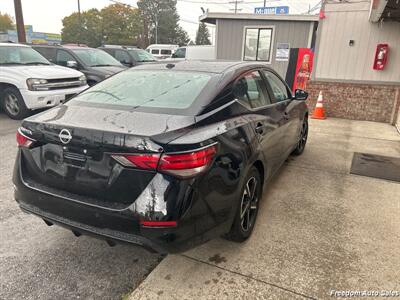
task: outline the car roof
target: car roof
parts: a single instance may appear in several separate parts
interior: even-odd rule
[[[98,47],[97,49],[105,50],[109,49],[114,50],[130,50],[137,51],[142,50],[140,51],[145,51],[145,50],[140,48],[134,47]]]
[[[92,48],[87,46],[71,45],[65,44],[67,45],[52,45],[38,44],[34,44],[36,45],[32,45],[32,47],[51,48],[68,49],[95,49],[97,48]]]
[[[21,47],[29,47],[31,46],[17,43],[1,42],[0,41],[0,46],[6,46]]]
[[[116,45],[104,45],[97,48],[100,49],[109,49],[126,50],[141,50],[143,49],[136,47],[138,46],[132,46]]]
[[[69,45],[63,45],[60,47],[67,49],[79,49],[84,50],[91,49],[95,49],[97,48],[93,48],[85,46],[81,46]]]
[[[146,48],[154,48],[152,47],[159,48],[164,48],[168,47],[166,48],[173,47],[177,48],[180,46],[176,44],[151,44]]]
[[[211,73],[224,73],[228,71],[239,69],[244,69],[259,68],[269,68],[267,64],[258,62],[240,61],[213,60],[187,60],[181,61],[169,60],[164,61],[151,64],[146,64],[135,67],[134,70],[161,70],[170,69],[184,71],[206,72]]]

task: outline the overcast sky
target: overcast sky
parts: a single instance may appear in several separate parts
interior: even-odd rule
[[[62,19],[77,10],[77,0],[22,0],[24,19],[26,25],[33,25],[34,31],[54,33],[60,33],[62,28]],[[181,19],[180,25],[189,33],[191,40],[195,38],[198,22],[198,18],[201,13],[201,7],[208,9],[213,12],[228,12],[234,8],[234,4],[230,3],[233,0],[178,0],[177,8]],[[312,7],[320,1],[318,0],[267,0],[267,6],[279,6],[288,5],[292,14],[307,12],[309,6]],[[254,8],[263,6],[263,0],[238,0],[238,8],[243,12],[250,13],[254,12]],[[82,11],[92,8],[96,8],[100,9],[108,5],[114,3],[110,0],[80,0]],[[14,9],[13,0],[0,0],[0,12],[5,12],[14,17]],[[117,0],[120,2],[132,5],[136,7],[137,0]],[[214,30],[210,27],[212,35]]]

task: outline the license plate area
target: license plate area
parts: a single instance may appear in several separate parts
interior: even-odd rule
[[[75,147],[69,147],[63,146],[63,163],[69,166],[77,167],[82,168],[90,168],[90,165],[96,164],[100,163],[103,159],[103,152],[94,149],[90,149]]]
[[[65,151],[64,149],[63,154],[63,162],[68,165],[70,166],[77,167],[81,168],[84,167],[88,159],[88,156],[85,154],[75,153],[77,152]]]

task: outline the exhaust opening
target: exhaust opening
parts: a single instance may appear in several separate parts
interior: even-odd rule
[[[43,221],[47,224],[45,225],[52,226],[53,224],[53,223],[47,220],[43,219]]]
[[[80,237],[82,234],[80,232],[73,230],[72,229],[72,233],[77,237]]]

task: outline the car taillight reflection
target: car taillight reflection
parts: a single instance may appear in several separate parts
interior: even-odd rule
[[[150,170],[156,170],[157,168],[160,157],[160,154],[123,154],[121,155],[113,154],[112,157],[121,164],[128,167],[133,167],[141,169]]]
[[[177,226],[177,222],[175,221],[151,221],[141,220],[140,223],[143,227],[175,227]]]

